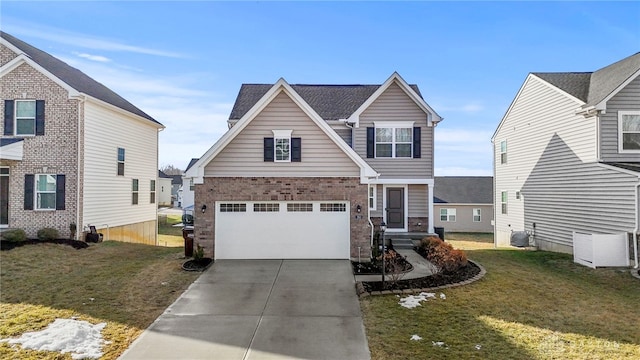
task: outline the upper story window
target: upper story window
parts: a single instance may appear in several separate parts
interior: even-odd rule
[[[633,152],[640,152],[640,111],[618,111],[619,133],[619,151],[624,152],[628,151]]]
[[[3,135],[12,136],[27,136],[44,135],[44,126],[45,128],[44,116],[45,100],[5,100],[4,127],[4,131]]]
[[[375,132],[375,149],[377,158],[412,158],[413,136],[413,127],[376,127]]]
[[[190,191],[194,191],[194,179],[192,178],[190,178],[189,183],[189,189]]]
[[[500,144],[500,163],[502,164],[506,164],[507,162],[507,142],[506,140],[502,140]]]
[[[475,208],[471,211],[473,211],[473,222],[481,222],[481,209],[479,208]]]
[[[292,130],[272,130],[274,137],[264,138],[264,162],[300,162],[302,151],[301,138],[291,138]]]
[[[15,105],[16,105],[15,116],[15,130],[16,135],[36,135],[36,104],[35,100],[16,100]]]
[[[118,148],[117,151],[117,175],[122,176],[124,175],[125,159],[125,149],[123,148]]]

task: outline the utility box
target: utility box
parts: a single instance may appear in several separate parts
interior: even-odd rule
[[[193,226],[185,226],[182,230],[183,240],[184,238],[184,244],[185,258],[188,258],[193,257],[193,246],[194,234],[194,230]]]

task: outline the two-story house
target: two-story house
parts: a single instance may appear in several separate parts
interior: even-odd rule
[[[494,145],[495,213],[495,241],[498,246],[508,245],[511,231],[527,231],[532,234],[536,245],[543,249],[564,252],[573,252],[573,233],[602,234],[628,233],[630,238],[638,238],[640,203],[638,192],[640,181],[640,52],[593,72],[567,73],[530,73],[500,123],[492,139]]]
[[[493,232],[493,178],[489,176],[449,176],[441,177],[435,176],[434,194],[435,226],[442,227],[445,232],[465,232],[488,233]]]
[[[383,220],[387,225],[387,233],[433,232],[433,150],[434,126],[443,119],[424,101],[416,85],[408,84],[396,72],[381,85],[290,85],[282,78],[274,84],[243,84],[228,120],[230,128],[218,141],[185,172],[185,177],[193,179],[195,186],[195,240],[217,259],[303,258],[344,259],[370,256],[374,230]]]
[[[0,112],[5,115],[0,125],[0,228],[19,228],[25,230],[29,237],[35,237],[38,230],[47,227],[57,229],[62,237],[69,238],[72,223],[77,227],[76,237],[80,238],[89,225],[95,225],[108,239],[152,244],[156,244],[157,228],[156,186],[158,155],[158,132],[164,128],[160,123],[100,83],[60,60],[4,32],[0,32]]]

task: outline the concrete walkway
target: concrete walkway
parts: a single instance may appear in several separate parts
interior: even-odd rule
[[[229,260],[218,261],[198,278],[179,299],[166,310],[131,346],[119,359],[125,360],[140,359],[359,359],[371,359],[366,338],[350,262],[346,260],[321,260],[307,261],[285,260]]]
[[[431,263],[413,250],[409,249],[395,249],[399,254],[406,257],[407,261],[412,264],[414,268],[409,272],[405,274],[400,278],[404,280],[425,277],[434,274],[436,269]],[[382,281],[381,275],[355,275],[356,281]]]

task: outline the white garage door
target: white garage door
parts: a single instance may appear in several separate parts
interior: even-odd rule
[[[349,202],[340,201],[330,202],[217,202],[215,214],[215,259],[348,259],[350,243]]]

